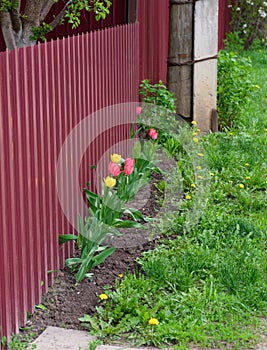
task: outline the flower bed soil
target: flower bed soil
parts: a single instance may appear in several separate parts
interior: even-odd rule
[[[83,281],[76,287],[74,275],[66,268],[59,272],[52,287],[50,287],[47,293],[42,298],[42,304],[46,309],[42,309],[36,308],[36,310],[29,320],[27,326],[31,326],[31,331],[38,335],[48,326],[55,326],[74,329],[84,329],[78,319],[85,314],[93,314],[97,305],[99,305],[99,294],[103,293],[103,287],[108,285],[112,286],[119,277],[118,274],[125,274],[126,271],[133,272],[138,268],[135,259],[141,256],[141,252],[151,249],[155,246],[155,241],[148,242],[141,247],[131,248],[125,248],[117,249],[114,254],[109,257],[103,264],[92,270],[94,274],[92,282],[87,279]]]

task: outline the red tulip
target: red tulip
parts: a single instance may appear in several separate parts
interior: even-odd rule
[[[154,140],[156,140],[158,138],[158,134],[155,129],[151,128],[148,133],[149,136]]]
[[[130,175],[133,172],[134,168],[134,163],[135,163],[134,159],[130,158],[126,158],[124,166],[124,172],[126,175]]]

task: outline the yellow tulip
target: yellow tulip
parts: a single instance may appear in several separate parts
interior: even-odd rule
[[[110,188],[114,187],[116,184],[116,179],[113,178],[109,176],[107,176],[104,180],[105,185]]]
[[[121,159],[121,155],[115,153],[111,155],[111,161],[114,163],[119,163]]]

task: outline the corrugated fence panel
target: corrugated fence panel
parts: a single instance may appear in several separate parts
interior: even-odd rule
[[[138,67],[138,45],[139,37],[138,24],[130,24],[100,31],[38,45],[0,54],[0,167],[0,227],[1,231],[0,250],[0,319],[1,323],[0,337],[16,332],[26,322],[27,312],[33,313],[35,304],[40,302],[42,294],[53,281],[54,273],[49,271],[63,267],[64,261],[73,251],[73,244],[58,247],[58,234],[75,232],[63,213],[57,196],[57,185],[62,186],[56,179],[57,163],[61,148],[72,129],[91,114],[101,108],[120,103],[138,101],[138,86],[139,80]],[[89,169],[89,165],[96,164],[105,152],[115,143],[129,137],[129,125],[113,128],[99,135],[89,146],[82,160],[79,171],[80,188],[84,187],[88,180],[93,181],[94,172]],[[74,155],[80,147],[82,140],[87,137],[88,130],[80,130],[79,134],[72,139],[72,151]],[[73,188],[65,188],[69,208],[75,213],[76,208],[72,200]],[[67,155],[68,164],[62,171],[67,173],[73,161],[72,155]],[[105,126],[96,122],[93,126],[96,135]],[[115,118],[111,114],[107,114],[107,118]]]
[[[166,84],[167,74],[168,42],[169,24],[169,0],[143,0],[138,2],[138,19],[140,23],[140,80],[149,79],[156,84],[160,79]]]

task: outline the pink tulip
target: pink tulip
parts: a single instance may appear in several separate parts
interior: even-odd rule
[[[154,140],[156,140],[158,138],[158,134],[155,129],[151,128],[148,133],[149,136]]]
[[[154,141],[155,140],[158,138],[158,133],[153,134],[151,137]]]
[[[134,163],[135,163],[134,159],[128,158],[126,158],[124,166],[124,173],[127,175],[129,175],[133,172],[134,168]]]
[[[136,108],[136,113],[137,115],[141,114],[142,110],[142,107],[138,106]]]
[[[116,176],[120,175],[121,172],[120,167],[117,163],[110,162],[109,165],[109,172],[113,177],[117,177]]]

